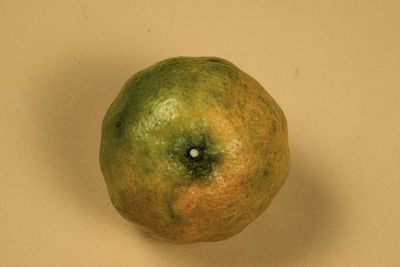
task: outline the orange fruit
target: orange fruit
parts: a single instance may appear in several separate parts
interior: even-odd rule
[[[185,243],[226,239],[238,233],[264,212],[285,181],[289,170],[289,157],[287,123],[284,114],[279,106],[257,81],[227,60],[213,57],[178,57],[164,60],[132,76],[126,83],[108,110],[103,120],[100,153],[100,165],[113,204],[122,216],[140,227],[155,238],[177,243]]]

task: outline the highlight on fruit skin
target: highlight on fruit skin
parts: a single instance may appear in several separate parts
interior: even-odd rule
[[[288,131],[285,115],[279,106],[256,80],[225,59],[214,57],[176,57],[161,61],[133,75],[125,84],[105,115],[102,126],[100,153],[100,165],[111,201],[119,213],[155,238],[175,243],[187,243],[223,240],[236,235],[264,212],[287,178],[289,167]]]

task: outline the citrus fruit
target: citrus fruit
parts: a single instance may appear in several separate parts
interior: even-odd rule
[[[237,234],[264,212],[285,181],[289,170],[289,157],[287,123],[281,108],[256,80],[228,61],[214,57],[176,57],[161,61],[133,75],[126,83],[109,108],[103,120],[100,153],[100,165],[112,203],[122,216],[156,238],[177,243],[185,243],[222,240]]]

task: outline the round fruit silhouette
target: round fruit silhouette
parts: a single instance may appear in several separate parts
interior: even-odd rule
[[[126,83],[108,110],[103,120],[100,153],[100,164],[112,203],[123,217],[139,226],[146,232],[159,239],[177,243],[223,240],[239,233],[267,208],[274,196],[285,182],[289,168],[289,157],[287,124],[284,114],[279,106],[257,81],[228,61],[214,57],[177,57],[164,60],[132,76]]]

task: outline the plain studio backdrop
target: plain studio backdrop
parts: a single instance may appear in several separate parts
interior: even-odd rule
[[[400,1],[392,1],[178,1],[21,1],[1,0],[0,8],[0,266],[400,266],[400,104]],[[121,217],[110,202],[98,163],[98,155],[101,121],[107,109],[125,81],[136,72],[163,59],[174,56],[217,56],[226,58],[257,79],[282,107],[288,119],[291,156],[291,169],[287,182],[264,214],[238,235],[225,241],[184,245],[175,245],[151,239]]]

